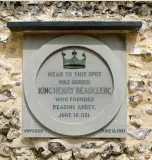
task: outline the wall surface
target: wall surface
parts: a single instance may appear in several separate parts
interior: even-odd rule
[[[0,83],[0,160],[41,160],[45,159],[52,160],[102,160],[106,159],[113,160],[152,160],[152,79],[152,2],[72,2],[64,1],[62,2],[35,2],[31,3],[23,2],[0,2]],[[128,57],[127,66],[127,82],[126,86],[128,87],[127,108],[128,127],[127,131],[128,135],[126,139],[33,139],[23,139],[21,135],[21,120],[22,98],[22,33],[11,33],[6,27],[7,21],[47,21],[58,20],[110,20],[139,20],[143,22],[143,26],[138,33],[128,33],[127,51]]]

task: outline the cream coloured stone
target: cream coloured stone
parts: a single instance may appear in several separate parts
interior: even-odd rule
[[[143,68],[143,65],[135,61],[129,61],[128,64],[130,67],[133,67],[141,69]]]
[[[11,87],[15,86],[16,82],[14,81],[9,80],[8,78],[4,78],[2,82],[2,86],[7,87]]]
[[[56,154],[58,158],[58,159],[63,160],[70,160],[72,156],[72,151],[66,151],[68,152],[60,153]]]
[[[152,95],[152,87],[151,87],[147,90],[149,90],[149,94]]]
[[[102,160],[100,154],[99,154],[93,158],[94,160]],[[90,159],[87,160],[91,160],[92,158]]]
[[[148,148],[148,144],[145,140],[145,142],[140,142],[134,145],[135,149],[140,153],[145,153]]]
[[[152,105],[147,105],[145,108],[145,112],[150,115],[152,115]]]
[[[126,154],[123,154],[119,156],[112,156],[109,158],[107,159],[112,160],[129,160],[131,159],[127,157]]]
[[[1,67],[7,70],[11,70],[12,68],[12,66],[8,63],[2,60],[0,60],[0,67]]]
[[[51,156],[51,157],[46,160],[59,160],[57,156]]]
[[[13,113],[15,109],[12,107],[10,107],[6,109],[3,113],[4,116],[10,118],[13,116]]]

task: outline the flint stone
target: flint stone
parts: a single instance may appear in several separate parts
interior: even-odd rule
[[[19,112],[17,109],[14,109],[12,116],[12,119],[10,120],[10,124],[14,127],[18,129],[22,128],[21,127],[20,117]]]
[[[72,150],[74,158],[79,160],[80,159],[81,160],[81,149],[78,147],[73,147]]]
[[[19,130],[15,128],[10,128],[10,129],[7,135],[7,139],[12,141],[13,139],[18,138],[21,134]]]
[[[32,156],[33,154],[32,150],[31,150],[27,148],[17,148],[12,150],[15,155],[18,156],[27,155],[28,156]]]
[[[124,143],[123,145],[123,149],[124,153],[128,154],[129,155],[133,155],[135,153],[135,149],[132,144],[128,144]]]
[[[49,142],[48,145],[48,149],[52,152],[57,153],[55,152],[65,151],[66,150],[65,145],[64,147],[61,143],[57,142]]]
[[[48,151],[48,143],[46,142],[42,142],[38,144],[36,144],[35,148],[38,154],[39,155],[43,157],[43,158],[47,158],[51,157],[52,153],[49,149]]]
[[[148,115],[152,115],[152,105],[149,105],[145,107],[145,111]]]
[[[70,160],[72,156],[72,151],[68,151],[63,153],[58,153],[56,154],[58,158],[58,159],[63,160]]]
[[[0,147],[0,156],[10,157],[11,156],[11,152],[10,148],[5,145],[6,144],[1,144]]]
[[[129,61],[128,64],[130,67],[133,67],[141,69],[143,68],[143,65],[135,61]]]
[[[2,32],[0,33],[0,42],[6,42],[11,39],[11,32],[8,30],[7,31],[4,30],[3,33]],[[0,66],[1,66],[1,60],[0,60]],[[8,13],[8,9],[7,12],[5,12],[5,13]],[[2,12],[2,11],[1,11]],[[4,13],[4,12],[3,12]]]
[[[123,153],[123,149],[121,145],[122,144],[117,143],[119,144],[113,142],[109,142],[104,145],[103,146],[101,154],[102,159],[103,158],[107,158],[111,156],[112,155],[118,155]]]
[[[132,116],[130,121],[130,125],[131,124],[136,127],[138,128],[141,127],[142,123],[142,121],[138,118]]]
[[[128,128],[127,134],[136,139],[141,140],[145,139],[149,134],[152,130],[152,129],[134,129],[130,128],[129,130]]]
[[[4,101],[4,102],[10,99],[15,99],[16,97],[15,93],[11,90],[5,90],[1,92],[0,93],[0,101]]]
[[[10,121],[3,116],[0,116],[0,133],[2,133],[6,135],[7,135],[8,132],[10,128],[9,122]]]
[[[139,75],[141,75],[141,77],[148,78],[146,79],[152,78],[152,73],[149,71],[145,71],[147,72],[143,72]]]
[[[81,144],[81,148],[87,148],[85,149],[95,148],[99,148],[107,142],[105,141],[100,141],[96,142],[84,142]]]
[[[128,87],[131,92],[141,91],[144,92],[145,90],[145,82],[144,81],[140,79],[130,78],[128,81]]]
[[[0,144],[5,142],[7,140],[5,136],[2,134],[0,134]]]
[[[14,110],[16,109],[12,108],[9,107],[9,108],[4,111],[3,114],[4,116],[8,118],[12,118]]]
[[[74,148],[73,146],[72,152],[73,150],[73,155],[75,158],[76,159],[88,159],[92,157],[94,157],[98,154],[100,153],[100,149],[92,149],[94,148],[90,149],[86,149],[80,148],[76,146]]]
[[[143,100],[143,93],[140,91],[138,91],[134,93],[129,96],[129,103],[132,105],[136,105]]]

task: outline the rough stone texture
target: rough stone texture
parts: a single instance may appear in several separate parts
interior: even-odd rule
[[[12,159],[19,160],[41,160],[45,159],[52,160],[102,160],[106,159],[113,160],[152,160],[152,131],[151,133],[152,125],[151,126],[152,118],[152,37],[152,2],[107,2],[73,2],[69,1],[43,2],[26,2],[0,2],[0,145],[0,160],[8,160]],[[135,20],[139,20],[143,22],[143,26],[138,33],[134,32],[128,33],[127,38],[128,67],[127,71],[128,81],[128,101],[127,105],[128,113],[128,135],[126,139],[88,139],[52,139],[23,139],[20,134],[21,132],[21,117],[22,95],[22,33],[11,33],[9,29],[6,26],[7,21],[52,21],[56,20],[67,20],[71,21],[76,20],[121,20],[126,21]]]

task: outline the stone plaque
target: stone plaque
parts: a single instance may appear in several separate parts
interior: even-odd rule
[[[25,37],[23,64],[24,87],[23,114],[23,135],[26,137],[51,137],[74,136],[101,137],[125,137],[126,133],[126,111],[125,107],[126,85],[126,73],[124,45],[117,36],[112,38],[116,39],[118,44],[115,51],[112,50],[111,43],[108,47],[109,41],[107,37],[99,37],[97,38],[84,35],[64,35],[57,37],[47,37],[43,39],[30,37]]]

